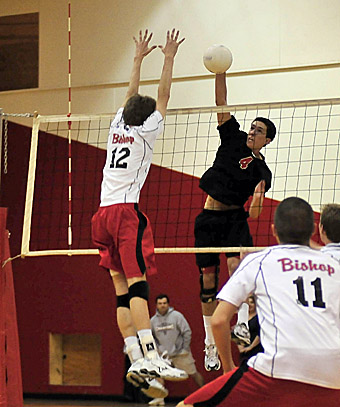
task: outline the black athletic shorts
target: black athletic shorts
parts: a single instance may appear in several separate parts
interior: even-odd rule
[[[249,229],[247,219],[250,215],[242,208],[233,210],[221,211],[209,210],[205,209],[196,217],[194,233],[195,233],[195,247],[253,247],[253,241]],[[199,267],[207,267],[220,264],[219,253],[196,253],[196,262]],[[237,253],[226,253],[226,257],[232,257],[240,255]]]

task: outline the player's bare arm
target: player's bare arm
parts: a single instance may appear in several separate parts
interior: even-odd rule
[[[223,369],[225,373],[235,368],[235,365],[232,358],[231,348],[230,329],[230,322],[235,313],[238,311],[237,307],[228,302],[224,301],[220,301],[212,317],[211,322],[212,329],[218,351],[222,364]]]
[[[167,107],[170,96],[170,91],[172,80],[173,66],[174,62],[174,58],[177,52],[179,46],[185,39],[178,40],[179,36],[179,31],[174,29],[171,32],[167,31],[166,43],[164,47],[160,45],[159,47],[164,55],[164,62],[160,80],[158,90],[158,94],[156,106],[156,109],[165,117]]]
[[[149,44],[152,38],[152,33],[149,34],[147,28],[144,34],[140,29],[139,34],[138,40],[135,36],[133,38],[136,47],[132,71],[131,73],[129,85],[123,106],[124,106],[129,98],[135,94],[138,93],[140,80],[140,74],[141,66],[143,59],[153,51],[157,46],[155,45],[150,47]]]
[[[254,190],[252,201],[250,205],[249,211],[249,215],[251,218],[255,218],[259,217],[262,211],[265,191],[265,181],[261,180],[257,185]]]
[[[260,344],[260,337],[257,335],[254,339],[251,345],[247,346],[243,345],[237,345],[240,353],[246,353],[250,351],[256,347],[256,346]]]
[[[226,75],[227,74],[224,73],[220,74],[216,74],[215,79],[215,100],[216,106],[226,106],[227,104],[227,94],[226,79]],[[217,116],[218,120],[218,124],[220,125],[227,121],[231,118],[230,112],[224,112],[222,113],[218,113]]]

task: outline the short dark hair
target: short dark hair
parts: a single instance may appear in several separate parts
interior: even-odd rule
[[[290,197],[283,200],[278,206],[275,212],[274,219],[274,223],[280,242],[286,244],[297,244],[308,245],[314,230],[314,213],[312,207],[303,199],[296,197]]]
[[[166,298],[168,303],[170,302],[169,299],[168,295],[164,294],[159,294],[156,298],[155,303],[157,303],[157,301],[161,299]]]
[[[328,204],[323,207],[321,214],[320,222],[326,234],[328,239],[332,242],[336,243],[340,243],[340,204]]]
[[[125,124],[132,126],[138,126],[142,125],[147,118],[155,111],[156,107],[156,101],[152,97],[146,96],[142,96],[138,94],[135,94],[128,99],[125,105],[123,112],[123,117]]]
[[[266,118],[262,117],[258,117],[254,119],[253,122],[258,121],[260,121],[265,124],[267,129],[266,136],[272,140],[275,138],[276,132],[276,127],[272,121]]]

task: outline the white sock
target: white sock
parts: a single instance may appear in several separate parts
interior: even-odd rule
[[[151,329],[144,329],[137,332],[142,348],[145,357],[151,358],[151,359],[156,357],[158,356],[157,347],[154,339],[152,333]]]
[[[126,346],[126,353],[127,353],[130,360],[131,364],[133,363],[137,360],[144,357],[140,347],[138,340],[136,336],[131,336],[124,339],[124,342]]]
[[[239,324],[244,323],[249,329],[248,325],[249,307],[250,306],[246,303],[242,303],[240,307],[239,306],[238,315],[237,324]]]
[[[214,346],[215,342],[215,339],[214,339],[211,327],[211,316],[207,316],[203,315],[203,319],[205,332],[205,345],[209,346],[209,345],[213,344]]]

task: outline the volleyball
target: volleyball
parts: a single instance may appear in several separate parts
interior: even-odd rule
[[[203,58],[203,62],[206,68],[211,72],[216,74],[223,73],[229,69],[232,63],[233,59],[231,51],[223,45],[218,45],[216,44],[209,47],[204,53]]]

